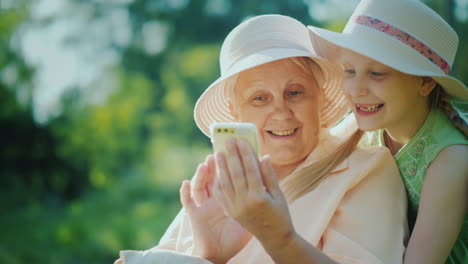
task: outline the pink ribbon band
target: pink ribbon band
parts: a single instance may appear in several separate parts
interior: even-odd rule
[[[362,15],[356,18],[356,23],[365,26],[378,30],[402,42],[413,49],[417,51],[422,55],[441,69],[448,75],[450,71],[450,67],[448,63],[440,56],[434,51],[428,47],[426,45],[409,34],[397,28],[379,20],[371,17]]]

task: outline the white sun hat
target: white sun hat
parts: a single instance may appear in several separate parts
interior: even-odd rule
[[[419,0],[362,0],[348,21],[342,33],[338,33],[315,27],[309,26],[313,36],[312,41],[318,54],[331,60],[335,60],[339,54],[341,48],[345,48],[370,58],[406,74],[431,77],[442,86],[449,95],[462,100],[468,100],[468,89],[462,82],[449,75],[450,70],[454,61],[458,45],[458,37],[455,31],[435,12]]]
[[[216,122],[235,122],[229,107],[228,90],[225,80],[245,70],[267,63],[282,59],[294,57],[310,57],[321,67],[325,81],[323,88],[324,102],[320,114],[322,127],[331,127],[343,118],[348,111],[344,96],[340,87],[342,73],[339,68],[326,60],[317,56],[312,45],[309,31],[305,25],[290,17],[279,15],[261,15],[246,20],[232,30],[225,39],[220,52],[220,62],[221,76],[209,86],[196,102],[194,113],[194,118],[198,127],[205,135],[210,136],[209,127]]]

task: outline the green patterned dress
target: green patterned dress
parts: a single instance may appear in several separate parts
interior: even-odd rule
[[[468,141],[464,135],[452,125],[445,113],[437,109],[433,109],[430,113],[422,126],[415,136],[404,146],[398,152],[395,156],[398,165],[407,190],[408,198],[408,219],[411,231],[412,230],[416,219],[419,204],[421,189],[427,169],[440,152],[446,147],[451,145],[460,144],[468,145]],[[468,214],[465,214],[464,223],[456,242],[446,262],[448,264],[468,264]],[[379,130],[366,133],[363,139],[363,144],[368,145],[376,145],[385,146],[383,130]]]

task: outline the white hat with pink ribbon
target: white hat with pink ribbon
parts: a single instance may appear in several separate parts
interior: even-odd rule
[[[454,61],[458,46],[458,36],[451,26],[434,11],[419,0],[362,0],[357,7],[346,25],[342,33],[338,33],[315,27],[308,26],[314,36],[312,40],[315,48],[319,55],[335,60],[342,47],[348,49],[372,59],[406,74],[431,77],[442,86],[449,95],[457,99],[464,101],[468,100],[468,89],[461,81],[449,75]]]

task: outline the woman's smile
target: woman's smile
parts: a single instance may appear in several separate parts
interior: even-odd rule
[[[274,138],[288,138],[292,137],[297,134],[297,132],[299,128],[292,128],[294,129],[278,130],[265,130]]]

